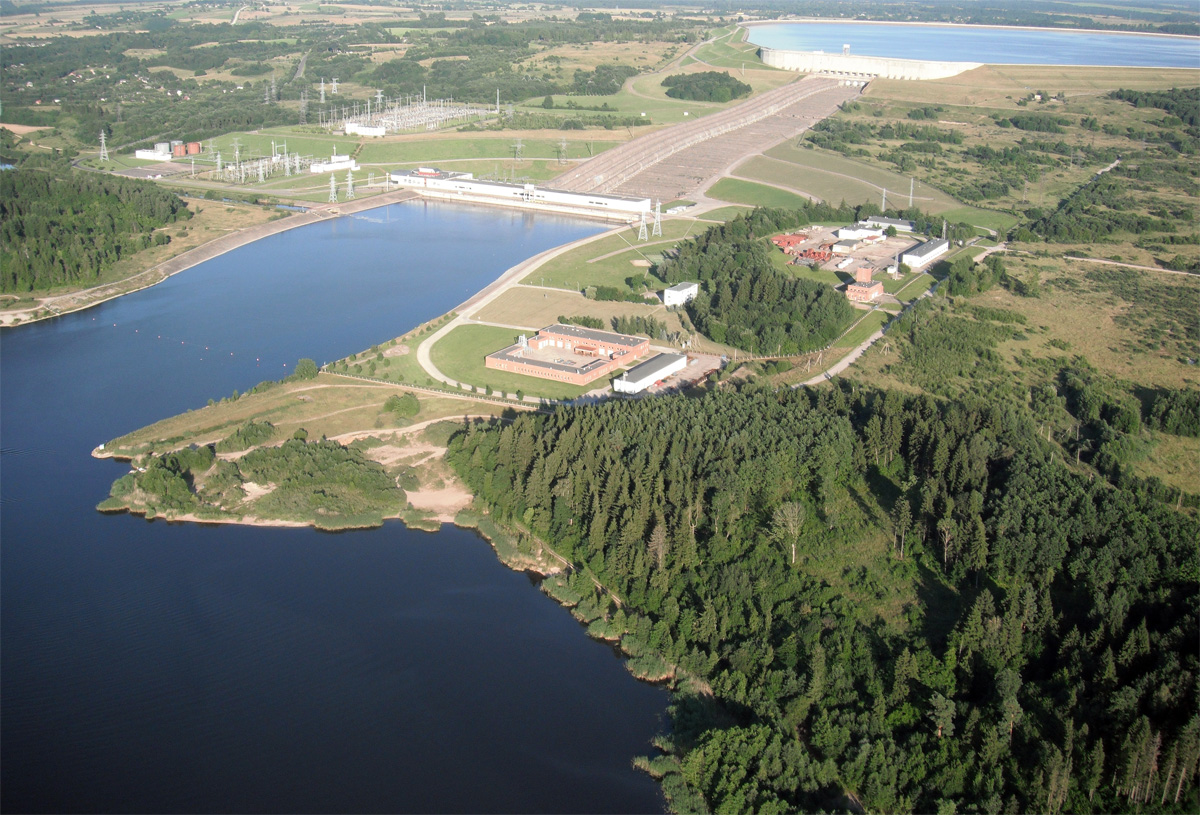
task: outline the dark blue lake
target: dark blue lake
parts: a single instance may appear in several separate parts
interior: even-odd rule
[[[749,38],[754,44],[779,49],[841,53],[843,45],[848,44],[853,55],[937,61],[961,61],[1000,64],[1034,64],[1200,68],[1200,38],[1078,31],[990,27],[858,22],[790,22],[749,26]]]
[[[410,532],[397,522],[372,531],[333,535],[307,530],[171,524],[93,510],[126,466],[89,457],[92,447],[132,429],[286,373],[300,356],[328,361],[368,347],[452,308],[515,263],[546,248],[600,231],[593,221],[410,202],[273,236],[179,274],[156,287],[64,318],[7,331],[0,336],[0,639],[4,645],[0,671],[0,810],[54,812],[643,812],[663,809],[657,784],[629,766],[665,725],[666,691],[634,681],[610,648],[588,639],[579,625],[521,574],[507,570],[478,535],[448,527],[435,534]]]

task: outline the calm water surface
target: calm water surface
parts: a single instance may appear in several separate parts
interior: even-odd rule
[[[922,60],[979,62],[997,64],[1039,64],[1200,68],[1200,38],[1169,37],[1127,34],[1001,28],[976,26],[944,26],[877,23],[794,22],[749,26],[749,40],[757,45],[781,49],[840,53],[844,44],[851,45],[851,54],[859,55]]]
[[[286,373],[300,356],[329,361],[392,337],[453,307],[523,257],[600,230],[594,222],[411,202],[274,236],[189,270],[152,289],[80,313],[0,334],[0,603],[0,752],[0,807],[5,811],[387,812],[652,811],[663,808],[656,783],[629,766],[665,725],[666,692],[634,681],[608,647],[588,640],[579,625],[521,575],[502,567],[485,541],[466,531],[410,532],[396,522],[372,531],[333,535],[307,530],[171,524],[93,510],[126,465],[89,458],[93,446],[138,427]]]

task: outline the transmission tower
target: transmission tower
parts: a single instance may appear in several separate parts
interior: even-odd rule
[[[338,93],[338,78],[334,77],[332,80],[332,94],[337,95]]]
[[[558,164],[565,164],[568,151],[567,143],[564,136],[560,141],[557,151],[558,155]]]
[[[106,162],[110,161],[106,143],[106,134],[103,130],[99,132],[100,148],[99,161]]]
[[[270,86],[264,83],[264,104],[270,104]]]
[[[643,211],[640,221],[638,240],[642,242],[648,241],[647,223],[645,213]]]
[[[308,97],[307,90],[301,91],[299,113],[299,124],[303,125],[307,124],[307,117]]]
[[[376,104],[377,112],[382,112],[383,106],[383,93],[380,88],[376,93]]]
[[[348,169],[346,179],[346,199],[349,200],[354,199],[355,195],[353,175],[351,170]]]
[[[216,164],[217,172],[220,173],[222,169],[222,162],[221,153],[218,151],[216,154]]]
[[[335,175],[331,174],[330,177],[330,186],[329,203],[336,203],[338,200],[336,188],[336,182]]]
[[[320,83],[320,104],[324,105],[326,103],[325,90],[325,82],[322,76]]]
[[[369,172],[368,177],[368,182],[367,180],[368,187],[374,186],[375,180],[375,172]]]
[[[655,214],[652,232],[652,235],[658,237],[662,237],[661,218],[661,202],[656,200],[655,209]]]
[[[234,138],[233,143],[234,152],[235,156],[235,164],[240,163],[240,138]]]
[[[514,162],[520,161],[523,153],[523,146],[522,141],[519,137],[512,147],[514,155]]]
[[[276,77],[274,73],[272,75],[270,89],[271,101],[273,102],[278,99],[278,94],[276,82]]]
[[[262,184],[265,180],[265,160],[260,159],[257,164],[257,173],[258,183]]]

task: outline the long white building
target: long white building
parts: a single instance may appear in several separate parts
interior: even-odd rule
[[[494,204],[549,211],[578,213],[624,221],[634,220],[650,213],[651,203],[649,198],[637,198],[587,192],[582,193],[544,188],[531,184],[521,184],[474,179],[471,173],[439,170],[435,168],[419,168],[415,170],[397,170],[390,174],[391,182],[431,197],[480,203]]]
[[[651,386],[684,369],[687,365],[687,356],[680,354],[661,353],[650,359],[632,368],[612,383],[614,392],[632,394],[640,392]]]
[[[334,172],[342,170],[358,170],[359,166],[356,161],[350,155],[339,155],[334,152],[328,162],[313,162],[310,166],[311,173],[319,173]]]
[[[901,262],[912,268],[919,268],[926,265],[949,250],[950,246],[949,241],[943,238],[938,238],[921,244],[903,253],[900,258]]]

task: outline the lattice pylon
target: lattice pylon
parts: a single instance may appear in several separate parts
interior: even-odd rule
[[[100,149],[99,160],[103,162],[107,162],[110,160],[106,142],[106,133],[102,130],[99,135],[100,145]]]
[[[335,176],[331,173],[330,180],[330,186],[329,203],[335,203],[338,201]]]
[[[644,211],[641,216],[639,230],[638,240],[643,242],[648,241],[647,222]]]
[[[348,201],[355,197],[353,176],[351,170],[348,169],[346,179],[346,197]]]
[[[652,231],[652,235],[658,237],[662,237],[661,218],[661,202],[656,200],[655,209],[655,214]]]

